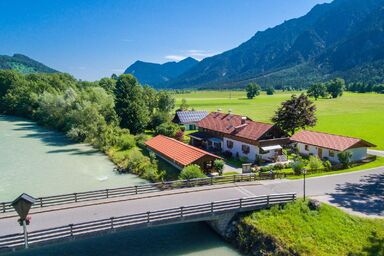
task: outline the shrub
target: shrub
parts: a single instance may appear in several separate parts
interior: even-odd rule
[[[328,160],[327,160],[323,162],[323,165],[326,171],[330,171],[332,169],[332,165],[330,161]]]
[[[250,162],[249,161],[248,157],[244,156],[242,156],[241,158],[240,156],[240,161],[244,163]]]
[[[278,163],[273,166],[273,170],[280,170],[284,169],[285,165],[284,167],[284,164],[280,163]]]
[[[168,113],[164,112],[157,112],[152,116],[147,128],[151,130],[155,130],[158,126],[164,123],[166,123],[170,121],[170,117]]]
[[[149,138],[149,136],[143,133],[136,135],[135,138],[137,146],[141,148],[145,148],[146,147],[145,143]]]
[[[310,170],[317,170],[323,167],[322,161],[318,158],[320,157],[314,156],[310,156],[308,165],[309,165]]]
[[[175,139],[179,141],[183,141],[184,139],[184,132],[182,130],[178,130],[180,131],[177,131],[174,137]]]
[[[299,160],[294,160],[296,161],[292,163],[292,168],[293,170],[296,175],[300,175],[302,171],[305,167],[305,165],[303,161]]]
[[[268,172],[272,171],[273,167],[271,166],[264,166],[260,168],[260,172]]]
[[[180,132],[180,127],[176,124],[169,122],[161,124],[157,128],[156,126],[155,134],[158,135],[160,134],[166,136],[171,137],[175,137],[176,134],[179,130]]]
[[[129,134],[123,134],[118,138],[117,145],[123,150],[127,150],[133,148],[136,144],[135,137],[133,135]]]
[[[220,159],[216,159],[214,162],[214,165],[213,163],[215,170],[217,170],[218,171],[220,175],[222,175],[224,168],[224,161]]]
[[[342,152],[337,155],[338,156],[338,160],[339,160],[343,167],[344,168],[349,168],[351,164],[352,153],[348,151],[344,151],[346,152]]]
[[[179,175],[179,179],[184,180],[188,180],[196,178],[205,178],[206,176],[198,165],[193,164],[183,168]]]

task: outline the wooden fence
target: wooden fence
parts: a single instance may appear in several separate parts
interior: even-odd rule
[[[235,183],[271,179],[277,178],[276,174],[267,174],[263,175],[251,174],[238,174],[240,175],[220,176],[187,180],[179,180],[166,182],[150,183],[140,185],[98,190],[66,194],[42,197],[38,197],[32,208],[39,208],[58,205],[104,199],[133,195],[156,192],[175,189],[193,187],[197,187],[211,185]],[[6,213],[15,211],[10,202],[0,203],[0,213]]]
[[[28,240],[30,245],[42,243],[69,238],[73,238],[90,235],[90,233],[96,233],[114,231],[117,229],[126,229],[141,228],[150,226],[170,224],[192,221],[201,221],[214,219],[215,215],[231,212],[235,213],[265,208],[278,204],[283,204],[296,200],[296,193],[284,193],[250,197],[237,199],[226,200],[194,205],[140,213],[88,222],[73,224],[40,230],[33,231],[28,233]],[[0,250],[6,250],[22,246],[24,245],[24,233],[17,233],[0,237]]]

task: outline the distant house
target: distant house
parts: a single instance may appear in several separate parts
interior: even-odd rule
[[[213,163],[216,159],[220,159],[222,158],[211,153],[176,140],[162,135],[159,135],[145,142],[148,149],[153,152],[158,156],[178,169],[182,169],[186,166],[193,164],[199,165],[203,170],[208,171],[213,168]]]
[[[196,130],[197,128],[197,123],[208,115],[208,111],[177,111],[173,120],[173,122],[184,126],[186,131],[187,130]]]
[[[320,132],[310,131],[303,130],[298,132],[291,137],[291,141],[297,144],[297,148],[300,154],[305,155],[315,155],[322,159],[327,159],[332,162],[339,163],[338,154],[342,152],[348,151],[352,153],[352,161],[358,161],[363,160],[367,158],[367,147],[375,147],[375,145],[359,138],[355,138],[343,136]]]
[[[228,113],[212,112],[197,123],[200,132],[193,133],[189,135],[191,139],[190,141],[191,145],[200,147],[215,151],[229,153],[235,157],[245,157],[251,162],[255,161],[257,158],[272,161],[283,161],[282,150],[282,146],[288,143],[290,139],[282,137],[283,133],[277,127],[271,124],[256,122],[247,117]]]

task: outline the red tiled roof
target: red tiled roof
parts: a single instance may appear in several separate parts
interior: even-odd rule
[[[291,141],[307,144],[339,151],[343,151],[350,148],[363,147],[374,147],[375,145],[361,139],[331,134],[327,133],[311,131],[304,130],[296,133],[291,137]]]
[[[251,140],[257,140],[269,130],[274,126],[271,124],[264,123],[252,121],[251,119],[247,118],[244,125],[242,125],[242,116],[238,115],[228,114],[217,112],[213,112],[197,123],[199,127],[232,135],[240,137]]]
[[[192,146],[171,138],[162,135],[158,135],[144,143],[151,149],[175,161],[184,166],[191,164],[205,155],[209,155],[220,160],[222,158],[201,149]]]

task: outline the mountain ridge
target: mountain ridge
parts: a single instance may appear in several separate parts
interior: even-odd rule
[[[135,62],[131,65],[125,70],[124,74],[132,74],[143,84],[148,84],[153,86],[160,87],[172,79],[176,78],[199,62],[191,57],[188,57],[178,62],[173,61],[161,64],[141,61],[139,60]]]
[[[47,66],[25,55],[17,53],[18,54],[13,54],[12,56],[4,55],[0,55],[0,69],[12,69],[24,74],[35,73],[55,73],[60,72]]]

